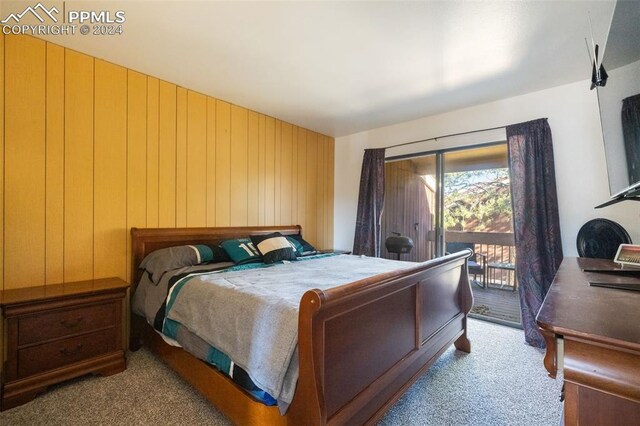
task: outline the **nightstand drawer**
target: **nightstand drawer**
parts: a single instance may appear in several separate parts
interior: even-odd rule
[[[115,333],[119,333],[120,329],[111,328],[104,330],[81,336],[60,340],[19,350],[18,353],[18,377],[26,377],[41,372],[53,369],[116,350],[116,344]]]
[[[109,303],[97,305],[76,307],[71,309],[50,311],[35,315],[24,317],[19,319],[18,332],[20,346],[72,335],[83,332],[87,332],[110,326],[115,323],[116,308],[115,303]]]
[[[31,400],[51,385],[90,373],[105,375],[117,374],[126,368],[122,324],[124,303],[129,285],[118,277],[4,290],[0,290],[0,310],[4,324],[3,331],[0,336],[0,348],[4,348],[4,361],[0,377],[0,411],[20,405]]]

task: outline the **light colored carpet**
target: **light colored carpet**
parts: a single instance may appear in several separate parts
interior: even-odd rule
[[[560,424],[562,405],[559,400],[562,383],[562,376],[555,380],[548,377],[543,365],[544,352],[525,344],[522,330],[472,319],[469,323],[469,334],[473,352],[467,354],[450,349],[409,390],[387,413],[379,425],[498,425],[555,426]]]
[[[542,364],[543,353],[524,344],[522,331],[476,320],[470,320],[471,354],[464,354],[450,349],[434,364],[427,374],[417,381],[380,421],[382,425],[558,425],[561,414],[559,395],[562,381],[548,378]],[[194,390],[145,349],[129,354],[128,368],[125,372],[106,378],[88,376],[54,387],[31,402],[19,407],[0,413],[0,425],[8,425],[229,425],[228,421]]]

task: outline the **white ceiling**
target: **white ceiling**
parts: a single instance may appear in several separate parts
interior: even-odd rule
[[[125,10],[126,16],[123,36],[49,36],[44,38],[74,49],[332,136],[340,136],[589,78],[590,66],[584,39],[588,34],[588,15],[590,11],[596,40],[603,44],[614,4],[610,1],[555,1],[327,2],[270,2],[140,1],[76,2],[66,1],[66,9]],[[3,0],[2,14],[21,7]]]

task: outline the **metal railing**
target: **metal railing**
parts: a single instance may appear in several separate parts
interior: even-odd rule
[[[487,283],[491,286],[507,287],[513,290],[517,289],[517,282],[515,269],[516,255],[514,238],[513,233],[481,232],[451,231],[445,231],[445,241],[448,243],[452,242],[473,244],[475,252],[484,256],[486,261],[486,265]]]

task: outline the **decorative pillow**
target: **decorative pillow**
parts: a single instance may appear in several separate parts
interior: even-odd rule
[[[296,253],[294,248],[287,238],[286,238],[277,232],[271,234],[254,236],[250,236],[252,241],[262,255],[264,263],[269,264],[285,260],[296,260]]]
[[[304,251],[302,244],[297,240],[293,238],[290,236],[286,236],[287,241],[291,244],[294,249],[296,256],[301,256]]]
[[[225,252],[218,247],[212,247],[205,245],[183,245],[155,250],[144,258],[140,265],[140,269],[146,270],[149,274],[152,281],[157,284],[165,272],[183,267],[196,265],[209,262],[222,262],[230,260]]]
[[[242,264],[263,261],[259,251],[255,247],[250,238],[241,238],[237,239],[226,240],[221,243],[221,246],[224,250],[235,263]]]
[[[287,238],[296,242],[302,247],[302,251],[298,252],[298,256],[305,256],[317,254],[317,249],[305,240],[298,234],[287,236]]]
[[[232,260],[228,254],[222,247],[218,246],[206,246],[208,247],[212,250],[213,258],[209,263],[231,262]]]

